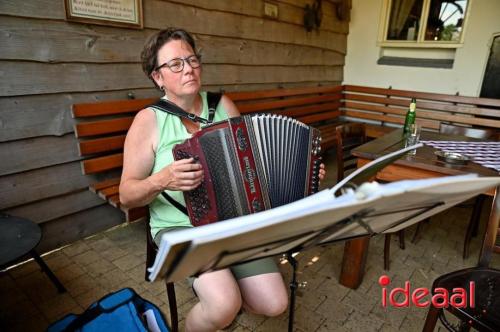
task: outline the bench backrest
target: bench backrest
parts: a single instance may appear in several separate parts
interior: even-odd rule
[[[108,101],[95,103],[75,104],[72,109],[73,115],[77,122],[74,129],[78,142],[79,154],[84,158],[81,163],[83,174],[102,174],[106,175],[114,171],[114,176],[103,181],[91,184],[90,189],[114,206],[120,207],[119,196],[119,185],[120,179],[116,177],[116,170],[121,168],[123,164],[123,149],[126,133],[130,126],[136,113],[155,101],[155,98],[147,99]],[[316,87],[266,90],[249,92],[235,92],[227,93],[228,97],[234,101],[242,114],[259,113],[271,113],[289,116],[308,124],[324,124],[336,119],[340,116],[340,109],[342,94],[342,86],[330,86],[328,87]],[[144,208],[140,210],[132,210],[122,209],[125,213],[128,221],[144,216],[147,212]],[[330,142],[325,140],[325,146]]]
[[[421,92],[350,85],[344,85],[342,115],[384,125],[388,124],[397,125],[403,125],[406,112],[409,106],[411,98],[417,98],[417,121],[426,129],[438,131],[441,123],[445,123],[468,126],[500,129],[500,100],[494,99]]]
[[[79,121],[75,125],[75,134],[79,141],[78,143],[80,155],[89,158],[82,161],[82,170],[84,174],[92,174],[122,167],[122,152],[126,133],[131,124],[136,113],[156,99],[138,99],[136,100],[128,100],[108,101],[96,103],[77,104],[73,105],[73,117]],[[329,87],[320,87],[266,90],[249,92],[233,92],[225,94],[234,101],[242,114],[259,113],[273,113],[293,117],[307,124],[329,121],[340,116],[341,86],[331,86]]]

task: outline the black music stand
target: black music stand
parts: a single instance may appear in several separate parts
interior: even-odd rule
[[[162,242],[154,265],[150,269],[150,281],[162,277],[171,282],[178,281],[190,276],[244,262],[285,253],[290,259],[293,270],[290,307],[289,330],[293,328],[296,280],[295,275],[297,263],[292,257],[292,253],[309,248],[316,245],[347,240],[357,237],[390,232],[397,228],[406,227],[446,209],[493,187],[500,186],[500,177],[480,178],[474,175],[419,180],[401,181],[387,184],[367,183],[356,189],[347,190],[343,195],[335,198],[335,188],[323,191],[288,205],[255,214],[240,217],[202,227],[167,233],[162,236]]]

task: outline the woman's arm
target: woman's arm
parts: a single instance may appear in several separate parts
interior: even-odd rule
[[[233,101],[226,96],[227,95],[222,95],[220,102],[223,107],[226,111],[229,117],[236,117],[240,116],[240,114],[236,106]]]
[[[155,113],[147,109],[139,112],[136,116],[127,134],[124,147],[124,157],[123,168],[119,191],[120,193],[120,201],[122,205],[129,208],[148,205],[159,193],[165,190],[179,190],[184,191],[193,189],[199,185],[203,177],[203,173],[201,169],[201,165],[194,163],[192,159],[187,159],[175,161],[167,166],[157,173],[150,175],[152,169],[154,164],[156,146],[158,138]]]

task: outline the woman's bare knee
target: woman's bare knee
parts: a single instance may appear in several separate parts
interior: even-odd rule
[[[196,280],[194,286],[200,300],[201,317],[208,320],[212,326],[218,329],[222,329],[231,323],[241,308],[242,302],[241,295],[237,283],[229,272],[218,271],[202,276]]]
[[[281,275],[278,273],[270,273],[246,278],[242,279],[238,281],[242,295],[245,309],[251,311],[252,313],[264,315],[271,317],[278,316],[286,310],[288,305],[288,294]]]

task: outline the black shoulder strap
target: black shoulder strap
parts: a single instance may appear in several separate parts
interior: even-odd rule
[[[207,92],[207,98],[208,110],[209,114],[208,119],[209,123],[212,123],[218,105],[222,96],[222,94],[221,93]]]
[[[207,98],[209,117],[208,115],[208,120],[187,112],[177,105],[168,100],[160,99],[156,102],[147,106],[148,107],[162,111],[170,114],[189,119],[189,120],[205,124],[209,124],[213,122],[214,115],[217,107],[222,95],[218,93],[207,92]]]
[[[162,111],[179,117],[183,117],[192,121],[199,122],[205,124],[209,123],[207,120],[185,111],[180,107],[173,103],[167,100],[161,99],[156,102],[147,106],[148,107]]]
[[[188,215],[188,211],[187,208],[175,200],[169,195],[166,192],[162,191],[161,193],[164,198],[171,204],[176,208],[183,213],[183,214]]]

